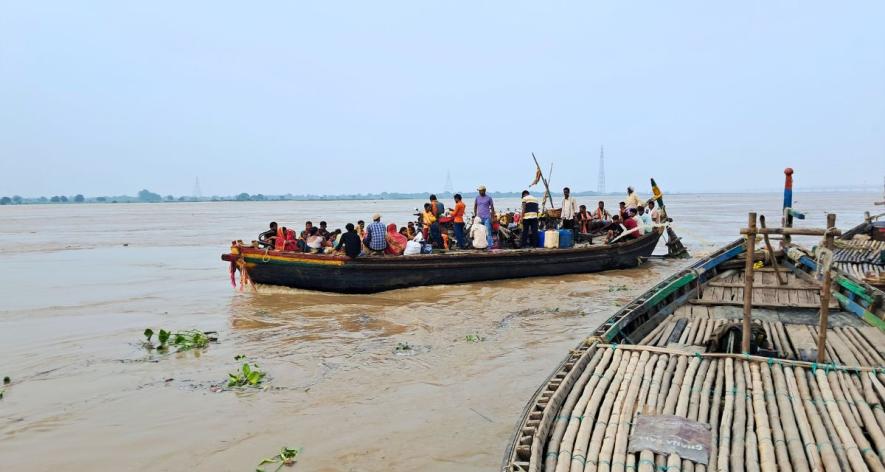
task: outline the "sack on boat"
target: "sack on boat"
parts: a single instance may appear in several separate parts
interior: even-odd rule
[[[406,243],[405,249],[403,255],[416,255],[421,253],[422,248],[422,244],[417,241],[411,240]]]
[[[432,254],[432,249],[433,251],[432,245],[431,243],[423,242],[421,244],[420,254]]]

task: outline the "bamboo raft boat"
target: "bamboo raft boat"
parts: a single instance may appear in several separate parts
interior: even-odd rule
[[[818,259],[809,251],[789,243],[788,231],[767,230],[772,234],[784,234],[785,249],[757,251],[742,238],[649,289],[606,321],[566,357],[527,404],[501,469],[508,472],[543,471],[742,471],[885,470],[885,325],[882,292],[838,270],[817,281]],[[707,426],[706,462],[632,445],[641,423],[674,418]],[[751,330],[740,329],[752,319]],[[744,341],[742,332],[752,333]]]

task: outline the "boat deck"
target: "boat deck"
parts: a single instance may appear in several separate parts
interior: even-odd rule
[[[504,471],[664,471],[885,470],[885,334],[832,301],[827,333],[826,364],[816,364],[820,286],[805,274],[783,271],[785,285],[780,285],[773,268],[767,267],[754,273],[752,319],[761,339],[759,355],[738,354],[740,342],[728,325],[739,326],[743,313],[743,271],[732,269],[717,274],[669,305],[674,307],[652,316],[619,345],[599,337],[590,338],[575,349],[538,393],[527,411]],[[712,440],[707,464],[647,450],[628,452],[629,439],[640,416],[674,415],[710,425]],[[638,302],[654,298],[644,295]]]
[[[885,251],[885,242],[871,240],[865,235],[858,235],[850,240],[837,240],[834,255],[834,260],[841,271],[859,280],[863,280],[878,285],[885,285],[885,262],[883,262],[883,251]]]

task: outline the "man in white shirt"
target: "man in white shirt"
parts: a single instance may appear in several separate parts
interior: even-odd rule
[[[574,234],[575,226],[575,218],[578,211],[578,205],[575,199],[570,197],[570,189],[566,186],[563,190],[563,199],[561,209],[562,228],[571,230]]]
[[[487,229],[480,217],[475,216],[469,234],[469,236],[472,242],[473,248],[478,249],[484,249],[488,248],[488,234]]]

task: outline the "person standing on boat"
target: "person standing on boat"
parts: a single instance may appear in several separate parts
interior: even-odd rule
[[[465,229],[464,214],[466,210],[466,205],[463,203],[461,194],[455,194],[454,196],[455,204],[453,209],[449,209],[453,217],[455,238],[457,246],[461,249],[466,249],[466,244],[464,230]]]
[[[428,240],[432,244],[442,241],[438,234],[439,234],[439,226],[434,223],[437,223],[437,219],[433,211],[432,205],[429,203],[424,203],[424,211],[422,214],[423,234],[428,236]]]
[[[340,236],[340,240],[335,247],[336,251],[340,251],[343,245],[344,251],[347,256],[351,258],[356,258],[361,254],[362,246],[359,236],[355,229],[354,225],[349,222],[346,226],[347,231]]]
[[[387,248],[386,235],[386,227],[381,221],[381,215],[377,213],[372,216],[373,222],[366,227],[366,235],[364,239],[364,242],[368,249],[376,253],[382,252]]]
[[[521,221],[523,226],[520,247],[524,248],[529,247],[537,247],[538,237],[538,217],[539,205],[537,199],[530,194],[526,189],[522,193],[522,198]]]
[[[430,199],[431,211],[434,217],[434,221],[430,227],[431,243],[436,245],[440,248],[445,248],[445,242],[442,236],[439,218],[445,214],[445,206],[438,200],[435,194],[431,194],[429,198]]]
[[[570,197],[570,188],[566,186],[563,190],[563,198],[561,208],[562,229],[568,229],[575,233],[575,219],[578,212],[578,205],[575,199]]]
[[[477,189],[479,194],[475,199],[474,210],[474,214],[480,218],[482,225],[486,226],[487,238],[487,247],[489,248],[493,247],[492,230],[492,219],[495,212],[494,202],[491,196],[486,195],[486,186],[480,185]]]
[[[638,196],[632,186],[629,186],[627,189],[626,207],[635,209],[644,206],[643,202]]]
[[[275,241],[277,237],[278,229],[278,224],[275,222],[271,222],[269,225],[269,230],[268,230],[258,235],[258,241],[260,246],[265,248],[274,249]]]

